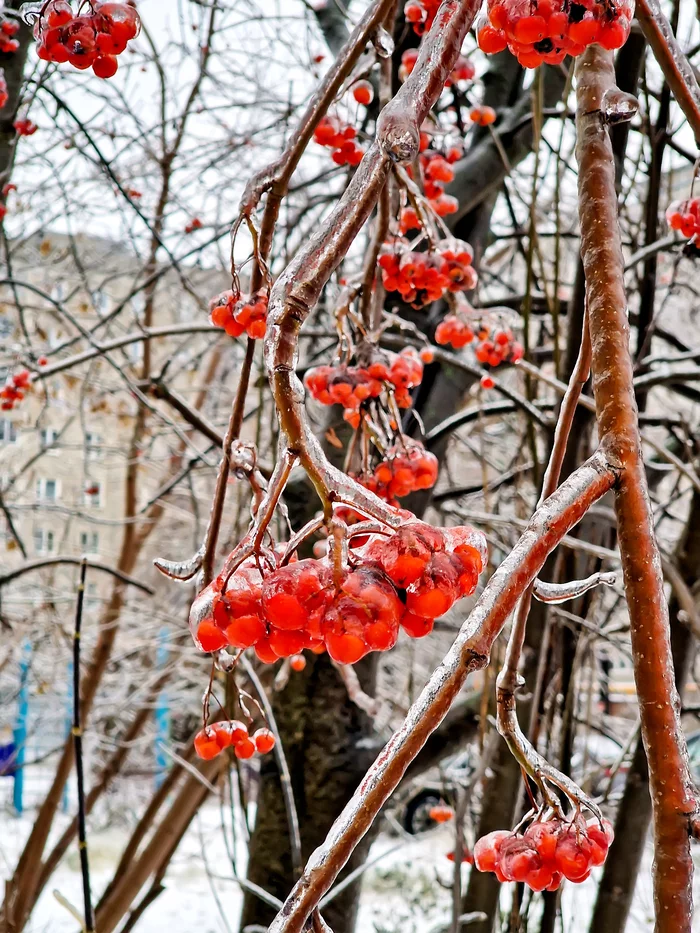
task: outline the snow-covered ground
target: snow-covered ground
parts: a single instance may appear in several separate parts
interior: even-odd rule
[[[236,820],[235,846],[230,810],[212,799],[202,810],[185,837],[166,875],[165,890],[145,913],[136,929],[142,933],[235,933],[242,897],[232,871],[231,854],[235,847],[237,872],[245,874],[245,845],[241,820]],[[432,933],[449,917],[453,866],[445,855],[454,848],[448,823],[410,840],[382,833],[373,845],[365,877],[357,933]],[[40,899],[27,933],[77,933],[76,921],[54,895],[55,891],[79,909],[83,901],[77,848],[74,844]],[[90,866],[95,900],[110,878],[128,836],[127,827],[92,828],[89,835]],[[9,876],[31,825],[31,812],[17,818],[11,812],[11,781],[0,779],[0,878]],[[563,917],[565,933],[586,933],[596,891],[593,877],[581,885],[566,885],[563,898]],[[653,929],[649,850],[637,887],[633,909],[626,933],[647,933]],[[56,838],[70,817],[64,813],[57,821],[51,839]],[[696,873],[696,902],[700,902],[700,871]],[[700,846],[695,851],[696,863],[700,870]],[[695,920],[700,933],[700,917]],[[469,869],[464,867],[464,882]]]

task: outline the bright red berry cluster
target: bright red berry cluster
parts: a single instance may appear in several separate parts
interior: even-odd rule
[[[225,291],[210,301],[210,317],[212,324],[225,330],[228,335],[235,338],[240,336],[245,332],[251,339],[260,339],[265,337],[268,306],[268,296],[265,290],[261,289],[255,295],[248,298],[243,298],[231,290]]]
[[[396,642],[400,625],[414,638],[430,633],[435,618],[447,611],[458,598],[473,593],[487,556],[484,536],[469,527],[437,529],[419,522],[406,513],[407,523],[387,537],[371,536],[365,547],[352,552],[357,561],[336,584],[332,565],[327,558],[302,560],[279,567],[263,576],[254,559],[247,559],[226,581],[220,575],[196,600],[189,620],[194,640],[202,651],[216,651],[228,645],[241,649],[254,646],[258,658],[265,663],[273,663],[279,658],[299,655],[305,648],[319,654],[325,650],[339,663],[354,663],[369,652],[389,650]]]
[[[506,326],[494,326],[483,319],[468,321],[458,314],[449,314],[437,326],[435,334],[436,344],[450,345],[457,350],[476,340],[475,355],[478,362],[494,367],[504,362],[516,362],[523,357],[523,347],[515,338],[511,329]]]
[[[32,121],[26,118],[16,119],[13,125],[18,135],[23,136],[31,136],[38,131],[38,126]]]
[[[504,831],[493,832],[478,840],[474,848],[474,864],[479,871],[494,872],[500,882],[513,881],[526,883],[535,891],[556,891],[564,878],[578,884],[588,877],[592,867],[603,864],[614,835],[613,828],[607,820],[592,819],[586,823],[580,815],[572,822],[565,822],[556,817],[531,823],[524,834]]]
[[[384,457],[374,469],[373,476],[376,487],[373,491],[389,502],[408,495],[417,490],[432,488],[437,480],[438,472],[438,461],[435,455],[424,448],[420,441],[404,438],[402,442],[388,449]]]
[[[9,98],[8,88],[7,85],[4,70],[0,68],[0,109],[4,108]]]
[[[405,302],[418,309],[433,301],[438,300],[448,291],[454,293],[471,290],[477,285],[477,274],[472,265],[473,253],[469,245],[459,240],[452,239],[443,241],[433,250],[422,252],[413,251],[405,238],[395,238],[393,242],[385,244],[378,261],[381,268],[384,287],[390,292],[397,291]]]
[[[666,218],[670,228],[674,230],[678,230],[686,237],[692,240],[700,248],[700,197],[694,197],[686,200],[673,202],[666,211]]]
[[[218,756],[225,748],[232,747],[237,758],[242,759],[250,759],[256,752],[263,754],[270,752],[274,748],[275,738],[272,732],[266,728],[260,728],[251,736],[245,724],[237,720],[217,722],[200,730],[195,737],[194,742],[195,751],[200,759],[210,760]]]
[[[338,165],[347,165],[355,166],[359,164],[364,154],[364,150],[355,143],[357,133],[354,127],[344,123],[336,117],[325,116],[319,122],[314,132],[314,141],[320,145],[332,149],[331,158]]]
[[[440,5],[440,0],[408,0],[404,7],[404,15],[405,19],[411,26],[416,34],[421,36],[430,29]]]
[[[0,52],[11,54],[15,53],[19,48],[19,41],[14,38],[19,31],[20,25],[16,20],[8,18],[4,13],[0,13]]]
[[[455,174],[451,164],[461,158],[463,154],[462,149],[455,146],[448,149],[444,155],[428,148],[430,141],[426,134],[421,133],[421,141],[425,137],[425,146],[421,148],[419,160],[421,170],[423,192],[431,207],[438,216],[443,217],[456,212],[458,208],[458,200],[452,196],[444,193],[444,185],[453,180]],[[405,207],[400,215],[400,232],[403,234],[412,229],[420,229],[421,224],[414,207]],[[408,176],[413,177],[412,166],[406,166]]]
[[[4,386],[0,391],[0,409],[5,411],[14,409],[16,403],[22,400],[31,386],[31,373],[25,369],[13,375],[8,376],[7,380]]]
[[[197,230],[201,229],[203,225],[202,220],[198,217],[193,217],[187,224],[184,229],[185,234],[190,234]]]
[[[629,37],[634,6],[629,0],[534,0],[488,0],[488,21],[476,29],[479,47],[489,55],[508,47],[523,67],[534,68],[543,63],[555,65],[561,63],[567,55],[579,56],[587,46],[596,43],[607,49],[619,49]]]
[[[66,62],[81,70],[91,67],[98,77],[111,78],[118,69],[117,56],[125,50],[129,41],[136,37],[140,30],[140,18],[134,6],[123,2],[103,2],[91,3],[92,14],[74,15],[70,3],[65,0],[48,0],[34,26],[34,35],[38,45],[38,56],[44,60],[61,63]]]
[[[387,353],[386,360],[376,360],[366,367],[354,367],[345,365],[316,367],[307,372],[304,382],[313,398],[325,405],[341,404],[345,410],[344,417],[354,428],[360,424],[359,408],[363,402],[371,398],[378,398],[387,385],[393,386],[394,396],[399,407],[406,408],[411,405],[410,390],[420,384],[423,374],[423,364],[415,348],[406,347],[399,354]]]

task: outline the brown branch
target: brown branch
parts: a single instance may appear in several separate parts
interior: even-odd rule
[[[167,387],[164,383],[153,380],[149,385],[143,384],[139,387],[148,391],[151,396],[159,400],[164,401],[180,414],[189,424],[219,447],[223,446],[224,438],[203,416],[193,409],[176,393]]]
[[[396,514],[382,502],[329,463],[307,420],[303,406],[304,390],[295,372],[299,329],[318,300],[322,289],[368,218],[386,182],[392,164],[412,159],[418,151],[420,125],[441,92],[477,10],[477,0],[447,0],[440,8],[430,31],[423,41],[415,68],[396,96],[382,111],[377,121],[376,138],[366,153],[346,191],[326,223],[299,252],[278,279],[270,295],[265,357],[282,430],[290,450],[298,454],[326,509],[340,488],[351,490],[355,506],[390,525],[397,524]]]
[[[29,562],[7,573],[0,576],[0,587],[20,577],[29,572],[51,566],[64,565],[81,566],[84,558],[58,557],[37,560]],[[93,569],[107,573],[124,583],[133,586],[150,595],[154,595],[155,590],[146,584],[141,582],[118,569],[89,559],[85,559],[86,565]]]
[[[523,594],[518,605],[506,650],[503,666],[497,679],[497,727],[520,766],[538,784],[547,803],[554,804],[544,781],[545,777],[572,799],[591,807],[591,802],[584,798],[580,789],[561,772],[551,768],[543,757],[539,755],[522,731],[518,722],[515,695],[521,680],[518,669],[524,644],[534,585],[534,581]],[[591,357],[591,345],[587,314],[584,313],[579,353],[563,398],[555,431],[548,465],[544,477],[540,502],[552,494],[558,485],[577,408],[590,371]]]
[[[310,101],[295,131],[292,135],[285,151],[279,159],[256,174],[248,183],[241,199],[240,212],[249,217],[255,209],[265,191],[269,191],[265,214],[274,214],[271,225],[273,229],[279,210],[279,205],[286,194],[288,185],[302,155],[309,143],[319,120],[323,117],[377,29],[383,22],[389,9],[396,0],[374,0],[348,39]],[[263,230],[270,225],[263,220]],[[261,237],[261,250],[266,237]]]
[[[369,770],[360,787],[334,824],[323,846],[312,855],[303,875],[269,929],[269,933],[300,933],[308,916],[331,885],[385,802],[396,787],[408,766],[443,719],[470,673],[486,666],[492,645],[524,590],[534,579],[547,557],[563,537],[581,518],[590,506],[609,490],[617,477],[600,452],[572,474],[536,512],[519,542],[493,575],[442,663],[433,674],[401,726]]]
[[[219,467],[209,523],[203,547],[202,566],[202,586],[208,585],[213,577],[216,547],[220,530],[231,462],[232,448],[234,441],[238,439],[243,421],[244,407],[254,358],[255,340],[248,338],[244,360],[226,434],[222,448],[222,457]]]
[[[689,818],[696,809],[681,726],[669,634],[669,620],[658,549],[655,541],[634,398],[621,243],[617,214],[614,161],[609,136],[602,116],[603,98],[615,93],[613,55],[593,45],[578,59],[577,154],[579,166],[579,212],[581,231],[581,251],[586,281],[586,296],[591,331],[593,387],[596,401],[599,436],[609,461],[622,471],[615,501],[621,557],[629,613],[632,648],[644,746],[648,761],[654,823],[654,887],[657,933],[691,933],[693,864],[689,844]]]
[[[658,0],[636,0],[636,17],[672,92],[677,103],[685,115],[697,141],[700,145],[700,89],[693,69],[679,45],[668,21],[662,11]]]

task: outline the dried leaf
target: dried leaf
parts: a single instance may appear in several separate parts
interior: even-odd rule
[[[329,427],[325,434],[325,438],[331,445],[337,449],[343,449],[343,443],[338,437],[334,429]]]

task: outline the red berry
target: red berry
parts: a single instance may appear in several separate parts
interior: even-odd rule
[[[506,839],[510,837],[510,833],[502,830],[498,830],[488,834],[477,841],[474,847],[473,854],[475,867],[480,871],[485,872],[494,872],[498,864],[500,850],[503,843]]]
[[[353,664],[360,660],[367,652],[367,644],[358,636],[350,634],[330,634],[325,637],[325,642],[326,648],[329,654],[336,662],[344,664]]]
[[[219,650],[227,645],[227,639],[223,632],[215,626],[213,622],[204,620],[200,624],[197,630],[196,637],[196,642],[201,650],[205,652],[214,652]]]
[[[254,742],[249,739],[244,739],[234,746],[234,753],[238,759],[249,759],[254,755],[256,748]]]
[[[303,671],[305,668],[307,663],[305,658],[302,654],[293,655],[290,659],[290,665],[293,670],[297,672]]]
[[[355,83],[352,89],[352,93],[354,98],[357,102],[366,106],[370,104],[374,97],[374,90],[372,84],[368,81],[362,80]]]
[[[449,806],[443,804],[432,806],[429,812],[430,819],[438,823],[442,823],[450,821],[454,816],[454,810]]]
[[[276,740],[274,735],[268,728],[260,728],[254,733],[253,738],[256,750],[262,754],[268,753],[274,748]]]
[[[96,76],[105,79],[112,77],[118,71],[118,63],[115,55],[105,55],[97,58],[93,63],[92,67]]]
[[[194,740],[194,745],[197,756],[204,760],[210,760],[219,755],[222,749],[217,740],[215,732],[212,727],[207,727],[197,733]]]

